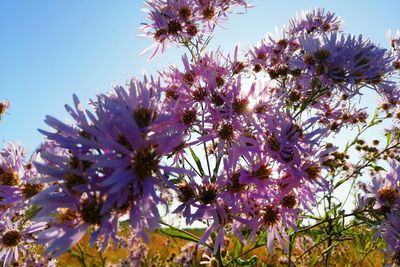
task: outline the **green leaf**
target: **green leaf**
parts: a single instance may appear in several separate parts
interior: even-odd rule
[[[233,258],[235,258],[239,256],[241,249],[242,246],[240,240],[236,238],[235,239],[233,252]]]
[[[369,218],[361,214],[355,214],[355,217],[360,220],[366,222],[371,225],[380,225],[381,223],[380,221],[376,220],[372,220]]]
[[[304,215],[304,217],[305,217],[316,220],[316,221],[320,221],[324,219],[321,217],[319,217],[311,215]]]
[[[333,214],[334,213],[336,213],[336,211],[341,205],[341,203],[340,203],[336,205],[328,211],[327,211],[325,216],[326,218]]]
[[[199,239],[195,237],[180,231],[177,229],[168,228],[170,229],[162,228],[160,228],[160,232],[168,236],[169,236],[186,240],[191,241],[198,243],[200,243],[200,241]]]
[[[246,260],[238,259],[236,261],[237,264],[243,266],[253,266],[257,263],[258,259],[259,258],[255,255],[250,258],[251,259]]]
[[[204,175],[205,174],[203,169],[202,166],[200,159],[199,159],[191,147],[189,147],[191,154],[198,168],[199,172],[203,177]]]
[[[387,145],[389,145],[391,141],[391,133],[390,132],[386,134],[386,137]]]
[[[372,166],[372,168],[376,171],[386,171],[386,169],[382,168],[384,167],[378,166]]]
[[[25,214],[25,218],[23,218],[27,221],[30,220],[35,217],[37,213],[41,210],[41,207],[36,205],[34,205],[30,206],[26,211]]]

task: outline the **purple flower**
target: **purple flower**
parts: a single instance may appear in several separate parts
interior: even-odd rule
[[[149,23],[144,23],[140,29],[144,34],[140,36],[154,39],[155,43],[141,53],[143,54],[153,49],[155,50],[149,59],[153,59],[159,51],[164,52],[169,47],[174,44],[180,44],[184,45],[189,42],[194,42],[200,45],[204,44],[203,36],[209,34],[221,23],[227,20],[227,13],[234,7],[242,7],[246,10],[249,6],[246,0],[222,1],[224,0],[181,0],[177,1],[173,0],[151,0],[146,2],[147,8],[142,10],[148,14]]]
[[[35,241],[34,234],[42,230],[46,227],[46,223],[39,223],[27,225],[20,221],[13,222],[8,218],[0,224],[0,261],[4,262],[3,266],[7,266],[14,262],[18,262],[20,256],[25,257],[26,253],[26,249],[25,247],[27,243],[31,243]]]
[[[173,118],[158,106],[160,100],[160,89],[159,82],[145,77],[143,83],[133,79],[126,88],[115,86],[115,93],[99,95],[96,101],[91,102],[95,113],[83,109],[78,99],[74,95],[75,111],[70,107],[65,107],[76,121],[76,125],[67,125],[48,115],[45,122],[57,132],[42,131],[49,140],[40,149],[41,160],[36,161],[37,170],[43,175],[41,181],[48,184],[48,188],[35,197],[34,203],[42,207],[37,217],[50,223],[50,228],[39,235],[39,243],[51,243],[45,252],[60,255],[80,240],[91,226],[94,230],[91,234],[91,245],[101,236],[105,237],[101,248],[106,248],[111,237],[117,244],[118,221],[121,216],[128,214],[132,228],[140,235],[147,240],[146,230],[157,228],[160,216],[157,205],[168,205],[161,195],[167,187],[174,188],[170,180],[173,176],[177,177],[179,173],[192,174],[182,169],[166,166],[162,162],[163,157],[171,153],[175,147],[182,143],[182,134],[176,130],[164,129],[158,126]]]
[[[10,105],[10,103],[6,100],[2,100],[4,101],[0,101],[0,121],[3,115],[4,114],[6,113]]]
[[[375,209],[382,209],[383,212],[388,212],[395,207],[399,207],[400,203],[400,194],[399,190],[400,186],[400,167],[395,160],[390,160],[390,171],[385,175],[378,173],[372,181],[372,185],[367,185],[366,188],[367,192],[364,197],[365,202],[369,199],[374,199],[375,203],[373,207]]]
[[[302,12],[302,14],[290,20],[289,34],[294,35],[300,35],[303,33],[311,34],[309,33],[319,33],[339,31],[343,22],[340,17],[336,16],[334,13],[329,11],[327,12],[322,8],[317,8],[319,9],[314,9]]]

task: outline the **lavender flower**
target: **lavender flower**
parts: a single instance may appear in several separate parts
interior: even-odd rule
[[[227,13],[234,7],[242,7],[245,9],[249,7],[246,0],[222,1],[224,0],[203,0],[199,1],[191,0],[181,0],[177,1],[169,0],[152,0],[146,2],[147,8],[142,10],[148,14],[148,19],[151,23],[144,23],[140,30],[145,33],[141,37],[153,38],[156,42],[141,53],[143,54],[153,49],[155,50],[149,59],[153,59],[159,51],[164,52],[167,48],[173,44],[186,44],[190,42],[196,42],[199,44],[204,44],[203,36],[209,34],[221,23],[227,20]]]
[[[5,101],[0,101],[0,121],[2,117],[5,113],[6,113],[8,108],[9,108],[10,104],[7,100],[3,100]]]
[[[21,221],[11,222],[8,217],[0,226],[0,261],[2,260],[4,262],[4,266],[8,266],[12,263],[17,263],[21,254],[23,257],[26,255],[26,251],[25,244],[33,242],[35,241],[33,234],[42,230],[47,226],[43,223],[38,223],[34,224],[26,225]]]

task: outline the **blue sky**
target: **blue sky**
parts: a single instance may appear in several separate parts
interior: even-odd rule
[[[104,92],[111,90],[113,82],[122,84],[132,76],[140,76],[143,69],[150,74],[155,74],[157,69],[165,69],[171,63],[179,64],[180,55],[185,51],[181,49],[170,49],[165,56],[159,56],[151,62],[147,62],[147,56],[139,56],[140,52],[151,44],[153,40],[137,38],[140,23],[145,21],[145,14],[139,10],[144,6],[141,0],[120,0],[116,1],[96,0],[75,1],[67,0],[48,1],[40,0],[31,1],[23,0],[0,0],[0,100],[8,99],[13,105],[0,124],[0,140],[18,140],[25,144],[29,153],[41,142],[42,136],[36,129],[46,127],[43,121],[46,114],[50,114],[64,121],[69,118],[64,109],[64,104],[72,102],[72,94],[76,93],[84,103],[95,96],[96,92]],[[387,47],[388,43],[385,36],[387,29],[400,29],[400,18],[396,13],[400,8],[400,0],[377,1],[373,0],[338,0],[334,1],[292,0],[280,1],[252,0],[257,7],[248,11],[248,15],[232,15],[224,30],[217,30],[212,47],[220,46],[227,51],[231,51],[236,43],[241,43],[242,48],[255,43],[267,32],[274,32],[274,25],[280,27],[299,11],[315,7],[322,7],[335,12],[345,20],[344,28],[346,32],[367,36],[383,46]]]

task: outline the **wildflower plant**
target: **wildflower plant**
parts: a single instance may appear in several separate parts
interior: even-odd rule
[[[88,235],[90,246],[98,248],[100,259],[98,264],[106,265],[102,253],[111,245],[128,249],[128,257],[119,261],[120,266],[141,266],[148,263],[148,234],[159,227],[164,234],[192,241],[168,262],[183,266],[195,265],[197,251],[203,251],[202,263],[214,266],[263,265],[259,257],[249,257],[254,249],[265,247],[269,256],[283,250],[280,260],[290,266],[305,262],[306,256],[319,246],[325,249],[315,260],[329,266],[340,242],[353,238],[352,228],[366,227],[375,233],[372,247],[361,256],[360,263],[372,251],[379,249],[385,253],[385,263],[400,265],[400,192],[399,63],[399,33],[390,38],[391,50],[386,49],[361,36],[355,36],[342,31],[342,19],[335,14],[321,9],[309,10],[294,18],[276,34],[268,34],[259,43],[243,49],[236,45],[233,55],[207,49],[215,28],[221,26],[231,13],[252,7],[247,0],[151,0],[146,2],[147,21],[141,28],[144,37],[154,38],[151,59],[171,45],[183,46],[189,52],[183,55],[180,63],[161,71],[155,77],[131,78],[125,86],[115,86],[112,92],[97,95],[86,109],[74,94],[74,106],[65,106],[74,123],[67,124],[49,115],[44,121],[52,130],[40,130],[46,138],[27,163],[21,146],[10,144],[0,153],[0,216],[4,222],[0,226],[0,261],[6,266],[12,263],[30,264],[21,258],[33,243],[42,248],[46,256],[58,257],[69,251]],[[163,218],[165,212],[184,218],[187,225],[202,221],[206,230],[199,236],[167,224]],[[346,185],[359,194],[353,211],[346,211],[344,202],[335,197],[336,191]],[[375,112],[371,114],[361,100],[366,90],[370,90],[380,97]],[[391,126],[382,132],[383,138],[367,141],[363,137],[368,129],[383,130],[384,121]],[[357,133],[343,147],[334,139],[350,129]],[[5,112],[9,102],[1,102],[0,115]],[[81,250],[80,262],[85,265],[85,253]],[[244,245],[251,245],[251,249],[239,251]],[[355,188],[356,180],[361,181],[359,190]],[[235,235],[233,248],[229,240]],[[376,240],[385,240],[386,247]]]

